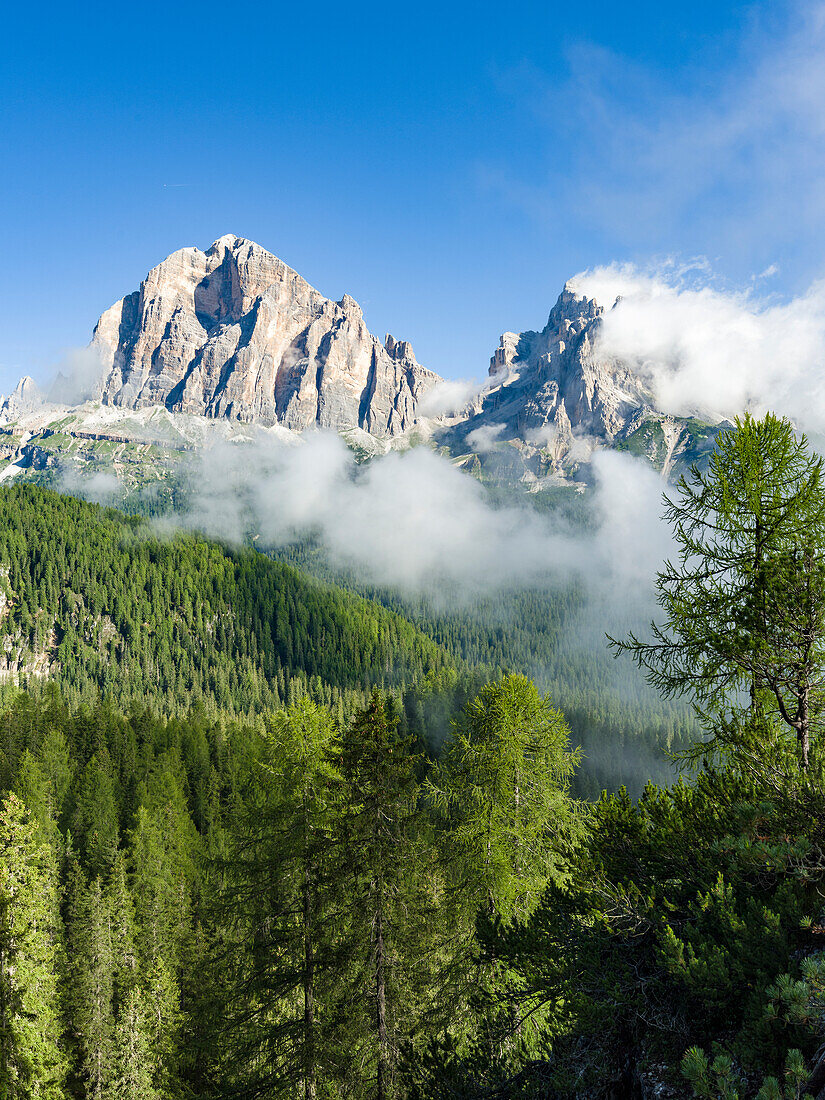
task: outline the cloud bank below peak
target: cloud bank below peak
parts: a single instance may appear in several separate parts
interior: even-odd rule
[[[660,521],[662,481],[652,468],[628,455],[605,451],[595,456],[594,515],[598,517],[597,531],[576,531],[559,516],[543,515],[525,504],[493,508],[480,483],[428,448],[390,453],[360,467],[337,434],[321,431],[304,433],[298,446],[284,446],[280,440],[263,436],[242,445],[217,441],[196,454],[188,513],[175,520],[211,535],[240,543],[254,532],[264,546],[281,547],[311,535],[334,566],[352,571],[370,583],[394,587],[407,595],[426,597],[437,603],[464,603],[508,589],[567,582],[573,575],[616,594],[638,589],[646,591],[670,541]]]

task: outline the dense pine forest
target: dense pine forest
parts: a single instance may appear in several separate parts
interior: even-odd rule
[[[166,713],[181,713],[198,704],[211,714],[250,715],[272,709],[305,691],[345,712],[364,700],[372,686],[401,687],[452,665],[450,656],[398,615],[328,585],[316,583],[289,566],[272,562],[251,550],[232,549],[198,537],[171,532],[164,538],[148,522],[25,484],[0,490],[0,587],[5,638],[0,662],[7,674],[19,671],[32,683],[46,675],[58,682],[66,699],[77,703],[101,696],[122,706],[135,700]]]
[[[768,416],[723,433],[708,470],[683,477],[665,505],[679,551],[658,575],[659,619],[651,634],[616,636],[613,647],[635,662],[665,700],[687,700],[694,707],[694,736],[671,737],[683,771],[676,783],[594,796],[577,778],[586,762],[556,697],[481,637],[481,627],[417,620],[256,553],[177,534],[162,539],[142,521],[31,487],[0,491],[0,562],[4,566],[5,698],[0,723],[0,1096],[13,1100],[158,1100],[240,1098],[423,1100],[434,1098],[786,1098],[818,1095],[825,1085],[825,963],[822,956],[825,831],[825,758],[821,750],[825,656],[825,477],[823,465],[787,422]],[[548,633],[562,631],[564,619],[550,607]]]
[[[397,591],[367,584],[352,574],[330,567],[321,548],[306,540],[269,553],[329,583],[335,583],[403,616],[450,654],[457,667],[497,671],[516,670],[525,672],[562,708],[583,757],[575,782],[577,793],[596,799],[602,789],[616,790],[623,785],[638,795],[649,778],[667,784],[676,776],[667,754],[685,747],[697,734],[693,711],[682,700],[662,698],[627,661],[615,663],[606,645],[602,608],[592,606],[580,581],[508,590],[480,597],[472,604],[435,606],[431,600],[400,595]],[[638,625],[638,615],[612,614],[610,626],[613,630],[627,618],[627,628]],[[583,530],[592,517],[577,511],[577,518]]]
[[[91,702],[100,696],[124,708],[134,700],[165,714],[182,714],[196,704],[212,715],[242,716],[250,721],[307,691],[343,718],[364,703],[373,685],[400,694],[451,669],[483,679],[511,671],[525,671],[563,710],[584,756],[574,784],[578,793],[594,799],[604,787],[640,792],[647,777],[668,783],[675,774],[665,754],[688,743],[694,731],[691,713],[682,703],[661,699],[628,664],[618,670],[590,616],[580,587],[517,590],[438,612],[428,601],[403,599],[394,591],[372,587],[328,566],[318,548],[301,541],[279,553],[276,562],[251,548],[233,547],[174,530],[171,516],[130,516],[32,485],[0,487],[0,600],[5,599],[0,675],[22,673],[32,691],[47,675],[72,703]],[[435,748],[450,729],[442,706],[440,722],[420,731]]]

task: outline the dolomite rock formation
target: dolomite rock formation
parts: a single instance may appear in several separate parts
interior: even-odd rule
[[[337,430],[359,427],[377,436],[401,434],[416,422],[418,400],[441,379],[418,364],[409,343],[388,337],[383,345],[368,331],[358,304],[346,294],[338,303],[325,298],[279,259],[254,243],[227,234],[205,252],[193,247],[177,251],[148,273],[139,290],[123,298],[101,316],[92,338],[105,370],[98,392],[103,403],[131,408],[162,405],[173,411],[285,426],[298,432],[313,425]]]
[[[677,477],[694,462],[707,463],[721,424],[663,413],[634,365],[607,355],[600,338],[607,306],[578,292],[576,281],[566,284],[541,331],[505,332],[491,360],[487,383],[459,414],[425,417],[421,410],[439,408],[439,401],[421,402],[440,379],[417,363],[410,344],[387,336],[383,345],[368,331],[358,304],[346,294],[339,303],[327,299],[273,255],[249,241],[227,235],[204,252],[192,247],[175,252],[149,273],[140,288],[103,313],[94,332],[94,353],[83,358],[81,378],[58,379],[44,399],[30,378],[22,379],[14,393],[0,400],[0,424],[18,428],[4,446],[11,463],[2,479],[41,461],[55,461],[60,447],[53,442],[36,453],[40,433],[70,435],[73,455],[76,440],[147,444],[188,451],[216,433],[247,433],[248,422],[298,431],[317,425],[339,431],[359,456],[377,455],[410,441],[393,439],[420,422],[416,438],[447,449],[457,464],[487,481],[534,490],[563,482],[588,482],[593,451],[619,444],[669,477]],[[87,403],[89,367],[101,371],[92,395],[104,404]]]
[[[596,445],[608,445],[637,426],[645,416],[654,412],[653,394],[626,363],[602,355],[598,348],[598,336],[604,309],[594,300],[578,294],[568,283],[551,311],[546,327],[540,332],[504,333],[490,363],[488,384],[467,410],[467,418],[457,431],[465,438],[484,425],[501,425],[500,438],[517,438],[547,449],[558,462],[582,449],[583,440]]]
[[[21,377],[12,393],[0,399],[0,421],[13,420],[22,414],[38,407],[43,402],[43,396],[40,390],[32,378],[28,376]]]

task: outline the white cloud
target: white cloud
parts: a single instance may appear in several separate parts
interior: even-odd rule
[[[481,388],[478,383],[465,380],[441,381],[423,396],[419,404],[419,410],[422,415],[428,417],[451,416],[458,415],[472,400],[478,393]]]
[[[677,269],[671,264],[660,270],[643,271],[629,265],[613,265],[581,273],[571,282],[578,291],[596,299],[606,307],[600,341],[600,353],[627,360],[649,383],[662,410],[681,415],[734,416],[749,408],[757,414],[769,409],[789,416],[805,429],[825,431],[825,280],[815,282],[805,294],[785,302],[717,288],[703,267]]]
[[[562,455],[569,462],[585,463],[590,461],[594,454],[603,444],[594,437],[586,434],[573,433],[569,435],[560,432],[555,423],[547,423],[536,428],[528,430],[525,434],[526,441],[540,448],[545,449],[558,456]]]
[[[53,402],[70,405],[79,404],[95,396],[98,384],[101,380],[104,369],[98,349],[91,345],[83,348],[71,349],[67,351],[55,377],[46,387],[47,399]]]
[[[466,440],[472,450],[480,454],[487,453],[494,450],[506,426],[502,423],[495,423],[481,426],[468,433]]]
[[[122,486],[115,474],[107,471],[82,471],[72,465],[61,466],[59,474],[61,492],[82,496],[86,499],[101,504],[116,505],[123,495]]]
[[[579,535],[556,518],[540,514],[527,505],[491,508],[481,484],[423,446],[404,453],[392,452],[359,467],[341,440],[330,432],[307,433],[299,446],[287,447],[267,438],[244,444],[221,443],[202,450],[194,476],[195,496],[185,523],[224,538],[239,539],[256,532],[264,545],[284,545],[307,533],[319,538],[333,564],[353,570],[367,580],[440,601],[466,601],[507,588],[565,580],[575,573],[610,592],[611,598],[624,603],[631,591],[648,593],[666,535],[658,521],[662,489],[661,479],[647,466],[623,454],[602,452],[594,457],[594,505],[601,518],[601,532]]]
[[[559,437],[559,433],[557,427],[551,423],[547,423],[539,427],[528,430],[525,437],[528,442],[540,448],[548,448],[552,449],[555,445]]]

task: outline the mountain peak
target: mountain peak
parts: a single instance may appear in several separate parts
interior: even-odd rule
[[[39,395],[39,389],[33,379],[29,375],[24,375],[19,380],[13,391],[12,395],[18,397],[35,396]]]
[[[604,313],[604,307],[593,298],[587,297],[576,284],[573,280],[568,280],[559,296],[548,317],[547,329],[562,329],[572,324],[580,331],[589,324]]]
[[[224,234],[213,242],[209,251],[218,250],[221,245],[227,248],[234,248],[241,244],[255,244],[255,242],[249,241],[234,234]]]
[[[43,402],[43,394],[32,378],[26,375],[20,378],[11,394],[0,399],[0,418],[7,420],[35,408]]]
[[[573,279],[565,284],[542,331],[505,332],[491,360],[488,385],[474,402],[472,414],[465,422],[454,427],[455,445],[461,450],[472,449],[474,439],[487,439],[484,434],[473,436],[477,430],[495,428],[499,438],[520,440],[520,455],[544,451],[554,472],[560,472],[582,461],[584,439],[588,456],[595,445],[610,445],[655,410],[653,396],[645,383],[628,364],[605,357],[601,351],[600,338],[604,306],[586,294]]]
[[[396,435],[416,423],[418,399],[440,379],[417,364],[408,343],[400,341],[390,350],[366,329],[359,304],[347,294],[337,303],[323,296],[277,257],[252,241],[225,233],[205,252],[192,247],[175,252],[150,271],[140,288],[103,313],[92,336],[105,368],[99,390],[102,403],[133,408],[162,405],[174,411],[267,424],[282,424],[296,431],[313,426],[341,429],[359,427],[378,435]]]
[[[206,251],[206,255],[217,253],[228,252],[237,253],[245,251],[249,253],[255,253],[271,257],[273,260],[278,258],[257,243],[249,239],[232,234],[225,234],[213,242],[211,246]]]

